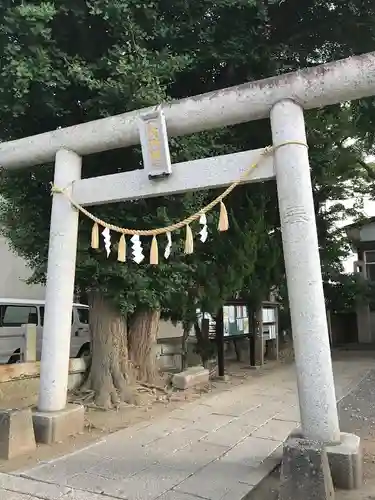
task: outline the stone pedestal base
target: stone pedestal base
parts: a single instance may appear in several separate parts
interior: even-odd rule
[[[322,443],[300,438],[290,438],[284,443],[281,473],[280,500],[333,500],[334,496],[334,491],[327,454]]]
[[[328,457],[331,473],[335,487],[348,490],[357,489],[361,487],[362,483],[362,456],[360,438],[353,434],[341,433],[341,443],[336,445],[326,446],[326,450]]]
[[[33,413],[33,419],[35,438],[37,442],[42,443],[49,444],[62,441],[69,436],[77,434],[83,431],[84,427],[84,408],[82,405],[68,404],[65,409],[57,412],[41,412],[36,409]]]
[[[360,438],[354,434],[340,433],[340,443],[332,445],[326,445],[325,448],[327,454],[333,482],[334,486],[339,489],[351,490],[360,488],[362,484],[362,455]],[[288,439],[303,438],[301,429],[295,429]]]
[[[32,414],[30,409],[22,409],[20,410],[14,409],[8,410],[0,410],[0,459],[8,460],[13,458],[35,450],[36,446],[33,427]]]

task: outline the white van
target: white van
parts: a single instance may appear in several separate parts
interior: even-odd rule
[[[44,318],[45,302],[38,300],[10,299],[0,298],[0,364],[13,363],[20,362],[23,343],[22,335],[25,330],[24,324],[35,324],[37,332],[36,345],[36,356],[39,361],[41,357],[42,341],[42,337]],[[70,357],[85,357],[90,355],[89,314],[89,307],[85,305],[74,303],[72,313],[72,322],[70,352]]]

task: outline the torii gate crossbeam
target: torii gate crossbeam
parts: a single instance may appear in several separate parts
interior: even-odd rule
[[[375,51],[366,54],[302,70],[196,96],[169,103],[163,105],[163,111],[166,117],[169,137],[178,136],[269,117],[270,111],[275,103],[285,99],[292,99],[306,109],[316,108],[373,95],[375,86]],[[139,135],[137,124],[138,116],[155,108],[147,108],[85,123],[25,138],[0,144],[0,165],[4,168],[19,168],[54,161],[56,152],[60,149],[70,149],[81,156],[98,152],[139,144]]]

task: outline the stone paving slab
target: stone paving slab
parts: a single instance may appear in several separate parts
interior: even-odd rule
[[[10,500],[32,500],[36,498],[37,497],[32,497],[29,495],[21,494],[14,492],[6,492],[7,496],[6,498]]]
[[[75,490],[71,489],[68,493],[64,494],[59,500],[119,500],[115,497],[114,497],[106,495],[105,496],[101,494],[94,494],[90,492],[75,489]]]
[[[12,474],[0,474],[0,498],[4,497],[14,500],[112,500],[203,500],[240,500],[268,474],[280,461],[282,442],[299,422],[299,413],[294,366],[284,366],[249,380],[239,386],[185,405],[165,416],[119,431],[84,449],[67,456],[41,464],[29,470]],[[369,370],[375,366],[375,361],[355,357],[333,363],[337,393],[339,399],[361,380]]]
[[[290,434],[296,427],[296,421],[278,420],[277,421],[274,417],[263,425],[255,430],[251,435],[252,437],[273,440],[277,442],[283,442]]]
[[[49,500],[60,500],[62,496],[70,491],[70,488],[60,486],[55,484],[50,484],[9,474],[4,474],[0,473],[0,493],[4,490],[8,492],[14,492],[20,495],[20,498],[28,498],[28,494],[32,498],[45,498]]]

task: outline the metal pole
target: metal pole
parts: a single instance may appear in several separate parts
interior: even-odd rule
[[[255,348],[256,323],[255,313],[252,309],[252,308],[248,303],[247,306],[247,310],[249,321],[249,355],[250,367],[256,367]]]
[[[63,410],[66,405],[68,378],[74,284],[78,227],[78,213],[63,194],[53,194],[51,218],[46,291],[46,305],[44,321],[38,410],[48,412]],[[56,155],[54,183],[59,187],[71,189],[71,183],[81,178],[81,157],[72,151],[60,150]]]
[[[218,369],[218,375],[223,378],[225,374],[225,367],[224,344],[224,337],[223,314],[223,307],[221,307],[218,312],[216,319],[216,337],[217,347]]]
[[[309,438],[325,442],[335,443],[340,441],[340,435],[326,315],[315,216],[307,147],[302,145],[290,144],[281,147],[275,151],[275,165],[284,254],[292,323],[294,346],[296,361],[298,390],[303,434]],[[303,109],[290,99],[276,103],[271,112],[271,124],[274,147],[289,141],[300,141],[306,144],[306,138]]]

